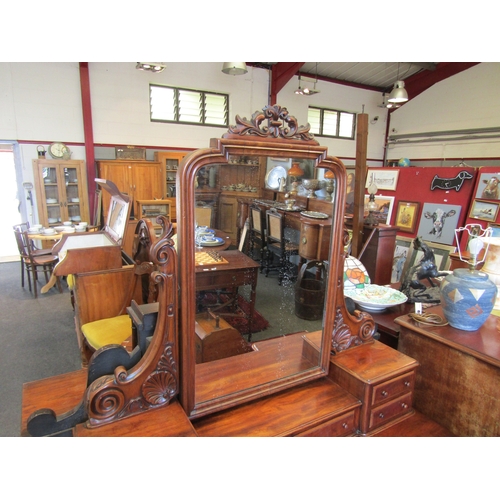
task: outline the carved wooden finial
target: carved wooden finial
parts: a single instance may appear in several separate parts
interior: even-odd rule
[[[262,111],[256,111],[252,116],[251,121],[246,118],[242,118],[237,114],[236,119],[237,125],[231,126],[228,132],[223,137],[230,135],[237,135],[241,136],[248,135],[263,137],[289,139],[308,141],[313,141],[318,144],[313,135],[309,131],[311,125],[299,126],[296,118],[290,115],[287,108],[277,105],[271,106],[269,105],[264,107]],[[267,119],[267,126],[261,124]]]

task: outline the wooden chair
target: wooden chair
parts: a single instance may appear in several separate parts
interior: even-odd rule
[[[284,278],[291,279],[296,278],[292,272],[293,267],[290,258],[293,255],[298,255],[299,245],[290,241],[285,237],[284,222],[283,216],[275,209],[271,209],[266,212],[267,228],[267,233],[266,237],[267,245],[267,255],[264,266],[266,278],[271,270],[278,270],[278,282],[280,286]],[[276,256],[278,260],[277,264],[274,264]]]
[[[198,226],[203,226],[212,227],[212,218],[213,208],[210,206],[196,206],[195,209],[195,221]]]
[[[32,249],[35,256],[46,255],[51,254],[51,249],[37,249],[34,244],[31,240],[29,240],[31,244]],[[13,230],[19,232],[25,232],[29,230],[30,226],[29,222],[24,222],[13,226]],[[24,287],[25,279],[24,277],[25,273],[25,267],[23,255],[20,252],[21,277],[22,287]]]
[[[133,327],[131,317],[127,313],[133,302],[140,305],[157,302],[157,289],[151,279],[151,274],[155,269],[154,265],[149,260],[149,247],[156,239],[155,233],[152,223],[148,220],[147,231],[143,231],[144,224],[139,224],[136,229],[136,239],[133,252],[134,263],[117,268],[83,273],[76,273],[74,277],[75,321],[78,342],[81,353],[82,365],[87,366],[90,359],[94,352],[106,345],[114,344],[119,345],[124,345],[133,349],[136,343],[128,341],[133,338]]]
[[[51,277],[54,266],[58,263],[58,259],[57,255],[53,255],[50,250],[45,250],[37,251],[33,246],[31,241],[28,236],[28,232],[22,229],[22,225],[14,226],[14,232],[21,260],[22,286],[24,289],[24,271],[26,271],[28,282],[30,292],[34,291],[35,298],[37,298],[37,284],[39,272],[43,272],[47,283]],[[57,277],[56,283],[60,293],[62,293],[62,288],[59,277]],[[33,291],[32,288],[32,277],[33,279]]]
[[[265,258],[267,254],[266,229],[266,216],[264,211],[257,205],[251,205],[249,208],[249,237],[250,241],[249,248],[249,256],[254,259],[254,250],[257,244],[260,251],[261,272],[263,271]]]

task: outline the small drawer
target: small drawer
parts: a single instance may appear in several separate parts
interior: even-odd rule
[[[197,273],[196,274],[196,287],[199,291],[204,289],[203,287],[209,288],[214,285],[214,279],[213,275],[209,274],[205,274],[203,272]]]
[[[377,385],[373,387],[372,398],[372,406],[376,405],[385,401],[388,401],[398,395],[406,392],[413,391],[415,378],[415,372],[411,371],[394,379],[388,381]]]
[[[298,434],[298,436],[313,437],[334,437],[349,436],[355,434],[357,430],[357,418],[356,420],[357,410],[354,410],[344,415],[336,418],[302,433]]]
[[[389,421],[397,417],[404,415],[412,410],[412,394],[409,393],[376,408],[372,409],[370,416],[370,422],[369,426],[370,430],[384,424]]]

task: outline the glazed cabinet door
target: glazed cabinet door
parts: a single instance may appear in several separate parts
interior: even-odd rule
[[[54,226],[66,221],[77,223],[82,221],[89,222],[89,212],[88,195],[85,165],[83,161],[73,160],[62,161],[54,160],[33,160],[33,164],[36,187],[39,222],[45,227]]]

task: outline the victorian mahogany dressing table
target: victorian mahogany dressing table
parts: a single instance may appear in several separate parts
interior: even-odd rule
[[[128,371],[119,366],[106,375],[97,379],[84,391],[85,420],[72,428],[73,435],[176,435],[343,436],[370,433],[411,416],[411,389],[416,363],[407,357],[373,341],[375,322],[370,315],[361,311],[347,312],[343,294],[344,216],[343,211],[346,186],[346,170],[341,161],[328,155],[326,151],[286,109],[276,105],[255,113],[250,120],[236,116],[237,123],[221,138],[212,140],[209,148],[197,150],[185,157],[178,172],[177,225],[177,253],[174,249],[171,229],[168,225],[157,241],[153,239],[150,251],[151,261],[159,268],[152,278],[158,283],[160,304],[156,329],[147,352],[138,364]],[[195,323],[196,319],[196,290],[218,278],[197,270],[195,263],[195,178],[200,168],[229,163],[229,157],[242,155],[278,158],[301,158],[312,161],[315,169],[328,169],[335,179],[337,188],[332,204],[329,248],[327,254],[329,269],[326,284],[323,330],[316,332],[291,332],[284,330],[282,335],[255,343],[254,351],[200,364],[196,363]],[[52,406],[57,418],[77,403],[76,386],[84,375],[76,372],[24,385],[23,391],[23,431],[31,409]],[[247,271],[234,273],[245,283],[252,282],[253,267],[249,266]],[[387,417],[381,425],[374,417],[381,412]],[[377,361],[366,366],[367,358]],[[208,281],[201,285],[199,279]]]

